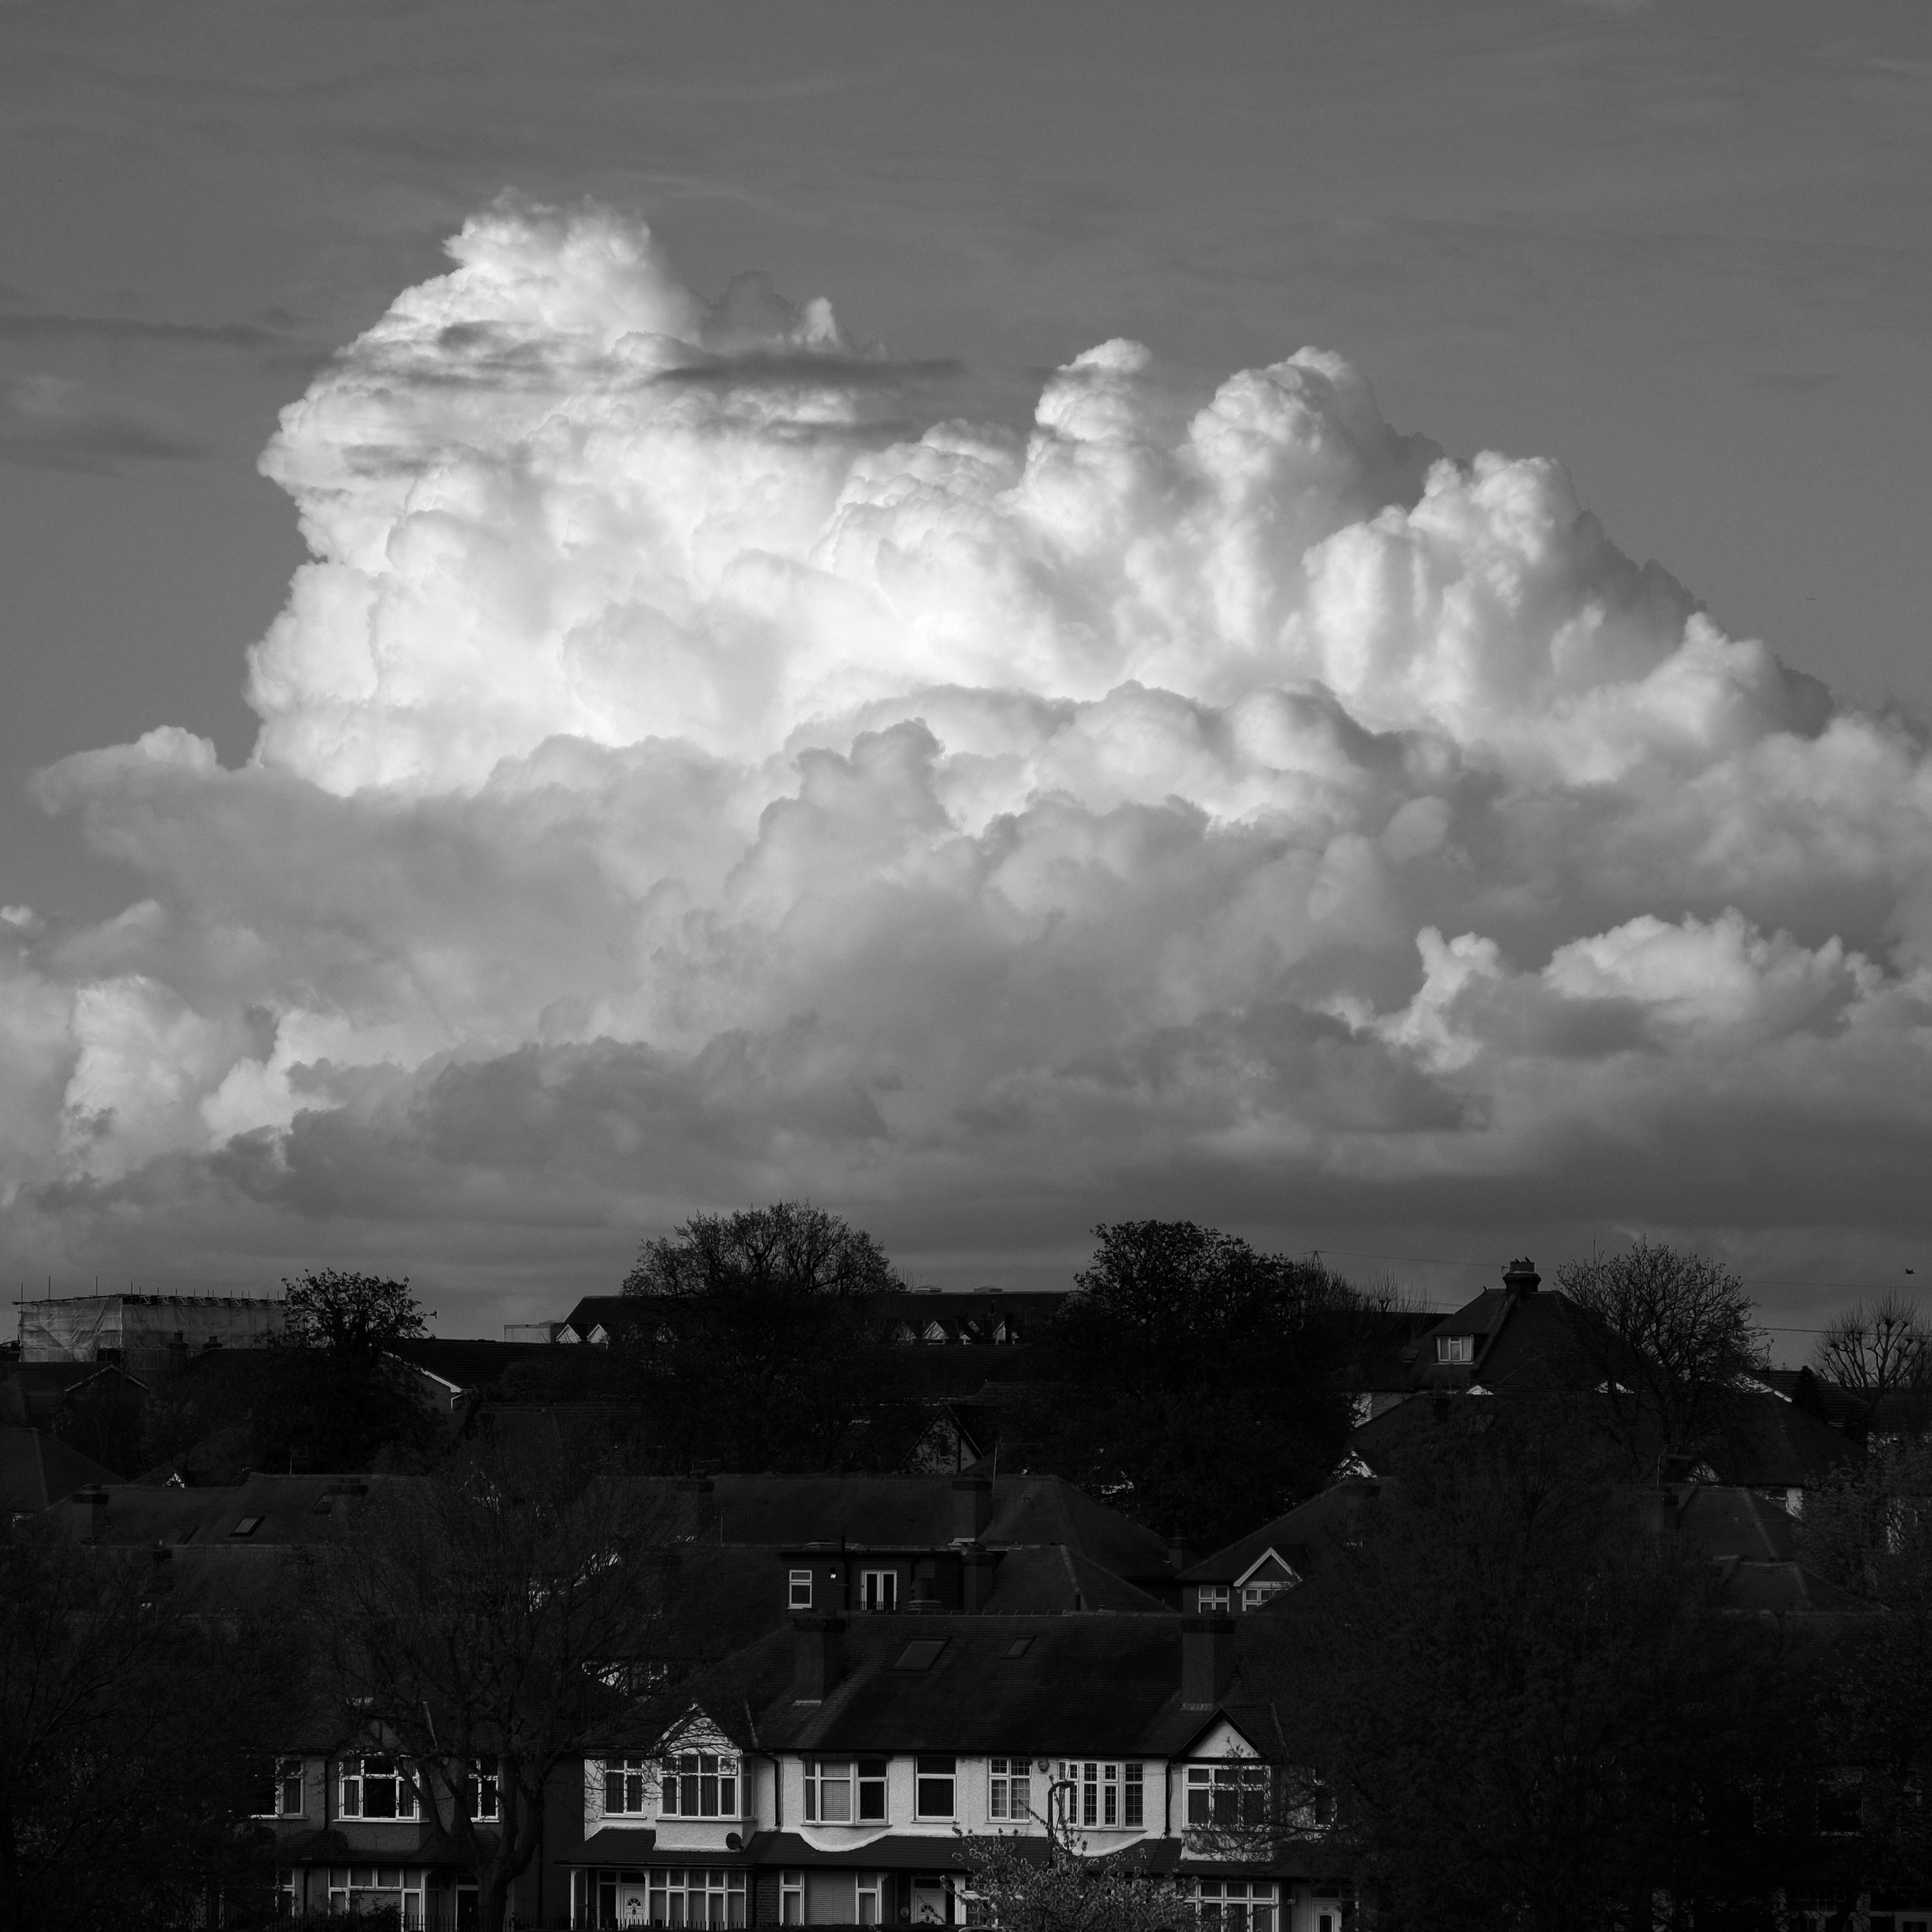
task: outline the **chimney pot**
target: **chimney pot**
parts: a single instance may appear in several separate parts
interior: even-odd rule
[[[1236,1628],[1233,1618],[1223,1616],[1191,1616],[1181,1618],[1181,1700],[1184,1709],[1212,1710],[1222,1702],[1232,1684],[1234,1673]]]

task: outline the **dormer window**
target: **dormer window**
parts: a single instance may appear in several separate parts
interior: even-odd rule
[[[1436,1338],[1436,1358],[1438,1364],[1468,1364],[1473,1361],[1474,1335],[1463,1335],[1440,1336]]]
[[[1200,1614],[1211,1614],[1226,1612],[1229,1607],[1230,1594],[1229,1586],[1223,1585],[1202,1585],[1197,1588],[1197,1608]]]
[[[788,1607],[794,1610],[809,1610],[812,1606],[812,1572],[808,1569],[793,1569],[789,1571],[788,1588]]]

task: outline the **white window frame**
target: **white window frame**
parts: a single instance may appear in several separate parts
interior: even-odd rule
[[[814,1756],[804,1760],[804,1818],[808,1823],[869,1825],[889,1822],[890,1802],[889,1761],[882,1758]],[[827,1816],[827,1796],[843,1789],[844,1817]],[[868,1810],[868,1799],[876,1804],[876,1810]],[[842,1808],[836,1799],[830,1808]]]
[[[272,1782],[273,1788],[272,1810],[250,1813],[252,1816],[271,1818],[304,1816],[306,1806],[305,1764],[301,1756],[282,1755],[273,1758]],[[290,1802],[292,1786],[293,1802]]]
[[[884,1875],[875,1871],[861,1871],[855,1874],[855,1910],[860,1925],[878,1925],[884,1924]]]
[[[809,1610],[812,1608],[813,1592],[813,1574],[810,1569],[790,1569],[788,1576],[788,1608],[793,1610]]]
[[[614,1818],[648,1816],[656,1769],[650,1760],[639,1756],[605,1760],[602,1766],[603,1815]],[[611,1802],[614,1787],[617,1802]]]
[[[950,1820],[957,1816],[958,1773],[957,1757],[954,1755],[930,1754],[916,1756],[914,1764],[915,1802],[914,1815],[919,1821]],[[928,1787],[943,1783],[945,1786],[946,1808],[943,1810],[927,1808]]]
[[[1252,1829],[1265,1822],[1274,1781],[1268,1763],[1258,1759],[1226,1758],[1187,1763],[1184,1781],[1184,1828],[1187,1830]],[[1262,1819],[1252,1821],[1239,1815],[1248,1809],[1246,1793],[1260,1792]],[[1234,1812],[1233,1818],[1215,1815],[1217,1810]],[[1225,1795],[1233,1801],[1217,1804],[1216,1798]],[[1204,1802],[1196,1807],[1197,1795]],[[1207,1814],[1197,1817],[1197,1809]]]
[[[330,1868],[328,1871],[328,1901],[330,1916],[346,1916],[358,1906],[358,1895],[394,1894],[399,1895],[404,1927],[421,1929],[424,1925],[427,1873],[424,1868],[371,1864]],[[394,1884],[383,1882],[393,1877]]]
[[[1230,1598],[1229,1586],[1216,1584],[1197,1586],[1197,1604],[1198,1612],[1202,1614],[1225,1612],[1229,1608]]]
[[[1241,1606],[1244,1611],[1252,1611],[1261,1608],[1275,1598],[1285,1593],[1294,1586],[1285,1580],[1265,1580],[1243,1585],[1241,1588]]]
[[[1282,1922],[1278,1887],[1276,1882],[1268,1880],[1198,1878],[1185,1882],[1200,1926],[1220,1928],[1220,1932],[1276,1932]]]
[[[1082,1829],[1144,1829],[1145,1780],[1142,1761],[1063,1760],[1058,1767],[1060,1816],[1065,1824]]]
[[[741,1814],[741,1762],[735,1754],[694,1750],[668,1754],[663,1763],[658,1813],[664,1819],[690,1822],[738,1819]],[[694,1801],[694,1809],[683,1808],[686,1799]]]
[[[1474,1341],[1474,1334],[1438,1336],[1436,1344],[1437,1362],[1440,1364],[1466,1365],[1473,1363]]]
[[[782,1870],[780,1876],[781,1925],[802,1925],[805,1922],[805,1874],[801,1870]]]
[[[500,1823],[502,1814],[500,1769],[479,1762],[472,1765],[464,1781],[464,1799],[470,1821],[477,1823]]]
[[[1027,1823],[1033,1816],[1031,1790],[1032,1760],[1026,1756],[990,1756],[988,1761],[987,1815],[991,1822]]]
[[[693,1866],[687,1868],[650,1868],[647,1871],[648,1922],[656,1926],[671,1923],[672,1915],[666,1908],[673,1896],[682,1902],[676,1922],[688,1927],[743,1927],[746,1924],[747,1884],[744,1870]],[[722,1904],[723,1910],[713,1916],[710,1908],[714,1902]]]
[[[896,1569],[868,1569],[860,1571],[860,1608],[868,1612],[889,1613],[897,1610],[898,1598],[898,1575]]]
[[[405,1824],[418,1822],[419,1808],[415,1780],[404,1772],[401,1760],[394,1754],[370,1753],[341,1759],[338,1762],[338,1815],[366,1822]],[[392,1778],[397,1787],[397,1808],[394,1813],[370,1813],[364,1808],[371,1778],[386,1782]],[[371,1765],[390,1766],[390,1771],[370,1772]]]

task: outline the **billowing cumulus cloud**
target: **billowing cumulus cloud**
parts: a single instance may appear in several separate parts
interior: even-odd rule
[[[312,555],[248,668],[261,736],[243,770],[178,729],[63,761],[39,780],[44,801],[142,877],[146,896],[104,925],[59,933],[8,911],[0,1133],[11,1238],[32,1262],[244,1274],[262,1258],[328,1251],[608,1256],[653,1220],[787,1191],[887,1214],[902,1242],[934,1257],[1142,1208],[1269,1226],[1462,1224],[1506,1247],[1516,1223],[1668,1227],[1734,1241],[1778,1228],[1920,1232],[1932,1105],[1932,766],[1905,724],[1848,711],[1757,641],[1727,638],[1667,573],[1620,553],[1550,461],[1447,454],[1386,423],[1360,373],[1311,348],[1198,394],[1132,342],[1102,343],[1047,380],[1029,431],[932,416],[935,374],[848,336],[823,300],[794,306],[757,276],[703,302],[634,223],[504,203],[465,226],[448,274],[406,292],[286,410],[263,467],[293,497]]]

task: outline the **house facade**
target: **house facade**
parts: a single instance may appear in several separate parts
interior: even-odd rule
[[[1339,1932],[1344,1886],[1326,1869],[1319,1822],[1304,1810],[1283,1820],[1282,1750],[1267,1708],[1241,1703],[1241,1634],[1229,1618],[1185,1618],[1166,1612],[988,1618],[883,1612],[804,1616],[694,1694],[688,1714],[657,1752],[585,1761],[580,1843],[562,1853],[572,1925],[959,1925],[978,1917],[972,1880],[976,1847],[997,1837],[1047,1853],[1050,1830],[1091,1856],[1119,1858],[1180,1883],[1207,1922],[1239,1932]]]

